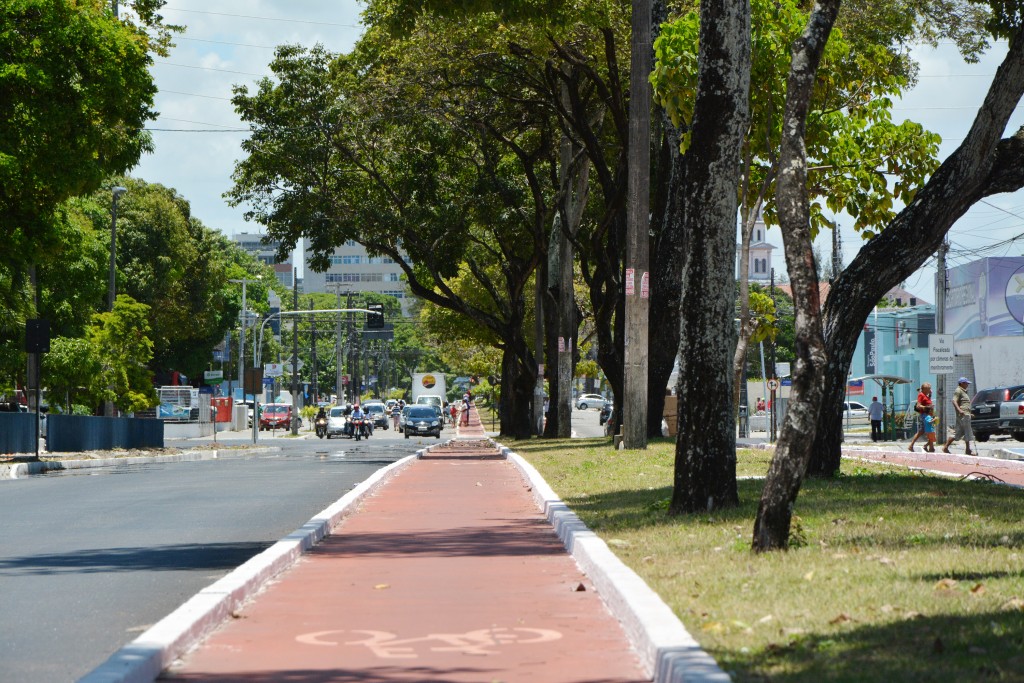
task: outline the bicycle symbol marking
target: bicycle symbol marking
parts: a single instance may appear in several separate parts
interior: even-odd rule
[[[371,630],[352,630],[347,633],[366,635],[366,637],[354,640],[334,639],[338,635],[347,632],[343,630],[330,630],[307,633],[296,637],[297,642],[308,645],[333,647],[340,645],[365,646],[377,657],[387,659],[405,659],[418,658],[417,646],[425,647],[429,652],[456,652],[464,654],[486,656],[500,653],[496,648],[505,645],[534,644],[559,640],[563,637],[560,632],[548,629],[502,627],[474,630],[463,633],[438,633],[412,638],[400,638],[394,633]]]

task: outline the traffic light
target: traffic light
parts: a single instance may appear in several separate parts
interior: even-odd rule
[[[366,314],[366,327],[369,329],[384,329],[384,306],[380,303],[372,303],[367,305],[367,309],[372,312]]]

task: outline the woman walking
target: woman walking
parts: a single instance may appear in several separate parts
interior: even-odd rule
[[[933,402],[931,398],[932,392],[931,384],[926,382],[921,385],[915,406],[915,412],[919,414],[918,423],[918,430],[909,445],[908,450],[913,452],[916,441],[925,435],[923,416],[933,406]]]

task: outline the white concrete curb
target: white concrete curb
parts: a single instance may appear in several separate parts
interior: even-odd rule
[[[723,683],[731,680],[710,655],[703,651],[671,610],[645,582],[619,559],[597,535],[588,528],[554,492],[533,466],[508,448],[495,443],[503,455],[516,465],[531,488],[536,501],[568,551],[592,581],[612,613],[620,620],[627,635],[639,655],[646,674],[658,683]]]
[[[82,678],[78,683],[151,683],[177,658],[193,647],[234,612],[243,603],[261,589],[266,582],[291,565],[306,551],[328,534],[360,501],[428,450],[431,446],[379,470],[301,527],[197,594],[130,643],[111,655],[104,663]]]

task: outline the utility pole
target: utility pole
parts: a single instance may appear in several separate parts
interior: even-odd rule
[[[632,0],[631,74],[629,114],[626,266],[625,289],[625,312],[623,426],[623,446],[627,449],[642,449],[647,447],[648,352],[650,288],[649,256],[650,116],[652,101],[651,85],[648,79],[652,69],[651,0]]]
[[[769,439],[769,443],[774,443],[776,439],[776,434],[778,397],[777,395],[771,406],[770,414],[771,418],[770,422]],[[775,365],[776,365],[775,348],[775,344],[774,340],[770,340],[769,345],[769,360],[768,377],[771,379],[777,379]],[[775,270],[773,267],[770,272],[770,296],[774,308],[775,305]]]
[[[353,315],[350,311],[348,314],[348,330],[347,335],[348,349],[349,389],[351,392],[352,403],[356,402],[358,394],[355,384],[357,371],[353,363],[355,357],[354,342],[354,324]],[[347,294],[347,308],[352,309],[352,293],[350,290]]]
[[[935,286],[936,290],[936,334],[945,334],[945,314],[947,287],[947,274],[946,257],[949,250],[948,240],[944,238],[937,251],[937,265]],[[936,375],[936,385],[935,389],[938,418],[941,431],[938,434],[946,434],[947,405],[945,399],[947,379],[947,374]],[[938,439],[944,443],[946,439]]]
[[[298,429],[297,411],[299,407],[298,392],[298,319],[293,320],[292,337],[292,368],[291,385],[292,407],[293,413],[291,423],[291,431],[293,436],[297,435]],[[298,311],[297,269],[293,266],[293,310]]]
[[[336,341],[335,345],[336,363],[336,404],[343,402],[343,373],[342,336],[342,316],[339,312],[336,316]],[[327,285],[327,289],[333,289],[336,295],[336,308],[341,309],[341,289],[347,286],[342,283],[331,283]],[[351,299],[349,299],[349,307],[351,307]]]
[[[317,375],[318,377],[317,346],[317,337],[316,318],[315,315],[311,318],[311,393],[314,402],[318,402],[319,400]],[[309,309],[314,310],[314,301],[310,297]]]
[[[229,282],[238,283],[242,284],[242,304],[240,314],[239,358],[238,359],[238,381],[242,389],[242,401],[245,402],[244,367],[244,352],[245,332],[247,324],[247,291],[246,287],[249,282],[257,282],[258,278],[243,278],[239,279],[230,279]]]

